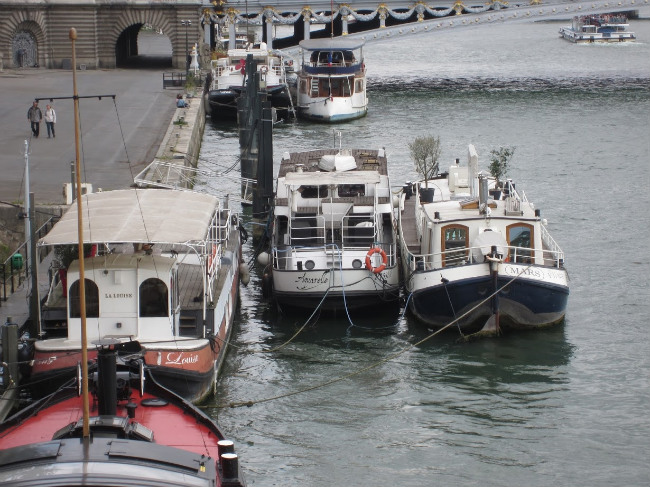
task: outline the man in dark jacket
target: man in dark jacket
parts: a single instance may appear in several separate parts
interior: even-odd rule
[[[32,106],[27,113],[27,117],[31,124],[31,129],[34,137],[38,137],[40,130],[40,123],[42,119],[42,112],[38,106],[38,102],[34,101]]]

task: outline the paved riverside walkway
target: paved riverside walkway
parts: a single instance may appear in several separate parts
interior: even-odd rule
[[[162,88],[162,70],[115,69],[117,70],[77,71],[77,92],[80,97],[95,95],[116,95],[115,104],[111,98],[93,99],[80,99],[80,109],[82,180],[92,184],[94,191],[126,188],[133,184],[133,177],[156,157],[174,117],[178,115],[175,100],[179,90]],[[65,203],[61,187],[71,179],[70,164],[75,158],[73,100],[57,100],[53,102],[57,114],[56,137],[48,140],[45,122],[41,123],[40,137],[33,139],[26,113],[34,98],[65,96],[73,96],[72,71],[26,68],[28,69],[0,71],[0,202],[22,202],[24,197],[24,140],[29,142],[30,186],[38,205]],[[0,303],[0,326],[9,317],[22,326],[28,315],[29,282],[25,282],[7,301]],[[49,261],[39,265],[39,274],[46,274]],[[47,279],[41,278],[42,294],[47,290]],[[38,104],[43,112],[48,101],[44,100]],[[193,100],[198,110],[199,100]]]
[[[95,95],[116,95],[115,104],[111,98],[97,98],[80,99],[80,111],[82,180],[92,184],[94,191],[126,188],[133,183],[133,176],[154,159],[176,110],[175,98],[179,90],[162,88],[162,70],[127,69],[77,71],[77,92],[80,97]],[[24,197],[24,141],[28,140],[30,147],[29,163],[31,188],[37,204],[64,204],[62,189],[64,183],[70,182],[70,164],[75,158],[73,100],[55,100],[53,104],[57,113],[56,138],[48,139],[45,121],[41,122],[39,138],[32,138],[27,112],[34,98],[65,96],[73,96],[72,72],[68,70],[49,70],[42,67],[0,71],[0,201],[21,202]],[[48,101],[43,100],[38,104],[43,112]]]

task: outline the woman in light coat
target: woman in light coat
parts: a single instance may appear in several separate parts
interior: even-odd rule
[[[48,138],[50,138],[50,135],[55,138],[55,131],[54,126],[56,122],[56,115],[55,111],[51,105],[47,105],[46,110],[44,115],[44,119],[46,123]]]

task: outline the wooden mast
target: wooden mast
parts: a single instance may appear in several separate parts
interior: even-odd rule
[[[86,322],[86,309],[84,253],[82,198],[82,192],[80,162],[80,146],[79,142],[80,134],[79,109],[79,99],[77,91],[76,78],[76,55],[75,42],[77,38],[77,33],[75,28],[71,28],[69,32],[69,37],[72,44],[72,63],[73,85],[75,149],[76,196],[78,219],[78,249],[79,271],[79,292],[81,327],[81,356],[83,415],[83,438],[89,438],[89,408],[88,385],[88,360]]]

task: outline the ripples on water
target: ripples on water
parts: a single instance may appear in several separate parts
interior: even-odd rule
[[[436,37],[432,56],[422,52],[422,45],[405,41],[368,48],[370,113],[367,118],[336,127],[302,123],[281,125],[273,131],[276,167],[283,151],[298,151],[334,145],[334,131],[341,130],[344,145],[387,148],[393,185],[415,177],[406,144],[417,134],[438,134],[443,142],[443,166],[466,154],[467,143],[476,144],[483,167],[490,149],[503,145],[517,146],[511,176],[549,220],[549,228],[566,254],[572,289],[566,323],[550,329],[465,344],[457,344],[454,331],[422,342],[432,332],[406,316],[369,319],[354,315],[352,327],[346,319],[320,319],[276,352],[303,324],[302,318],[277,316],[261,298],[259,268],[252,273],[250,286],[243,288],[236,328],[214,403],[206,407],[235,442],[246,474],[251,485],[329,486],[574,485],[648,485],[650,372],[647,318],[650,314],[648,245],[650,233],[646,211],[650,208],[650,22],[634,27],[640,40],[635,46],[577,46],[558,40],[554,24],[520,24],[508,28]],[[207,126],[201,157],[202,164],[221,169],[236,165],[238,150],[236,130],[229,125]],[[247,408],[222,408],[230,402],[258,401],[278,397]],[[382,331],[367,331],[369,324],[381,325]],[[398,63],[407,51],[409,62]],[[246,256],[255,250],[249,241]],[[326,387],[317,386],[344,376]]]
[[[509,78],[484,78],[415,78],[411,79],[395,78],[380,78],[378,84],[369,86],[369,95],[391,95],[418,96],[422,94],[428,95],[434,92],[441,93],[452,92],[456,94],[498,91],[537,93],[549,92],[555,94],[559,91],[588,93],[592,91],[600,95],[615,92],[625,91],[646,90],[650,89],[650,80],[646,78],[586,78],[582,77],[561,79],[555,78]]]

